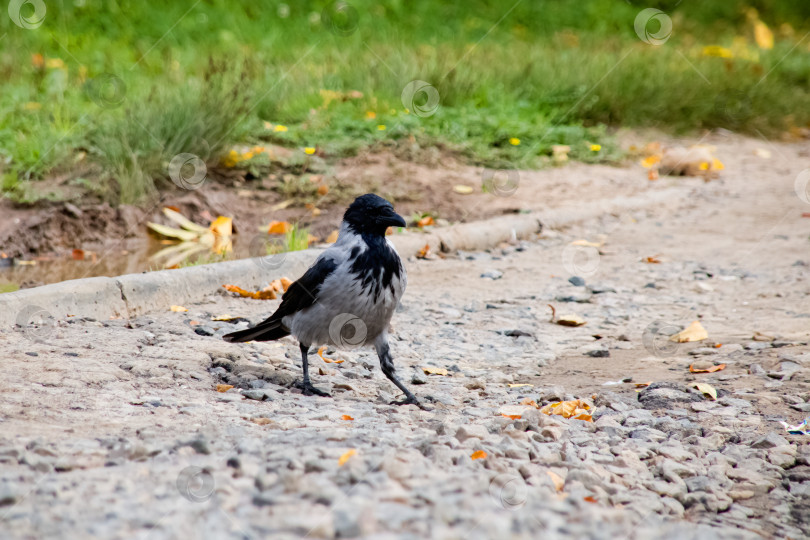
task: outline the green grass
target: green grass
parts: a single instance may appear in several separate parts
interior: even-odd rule
[[[544,166],[554,144],[571,145],[570,158],[591,162],[612,161],[620,155],[608,128],[616,126],[653,127],[676,133],[719,127],[770,138],[810,122],[810,58],[805,27],[785,27],[784,23],[808,25],[810,4],[801,2],[718,0],[696,3],[668,1],[650,2],[670,14],[674,25],[671,38],[658,48],[642,42],[632,29],[635,16],[649,4],[615,0],[576,2],[525,0],[517,4],[480,0],[458,3],[351,0],[357,15],[356,32],[331,32],[321,15],[328,2],[257,2],[216,0],[176,3],[152,0],[83,0],[76,2],[49,2],[42,27],[25,30],[4,14],[0,19],[0,182],[4,195],[20,200],[36,200],[36,182],[56,178],[80,183],[90,194],[117,202],[141,202],[172,186],[167,165],[177,153],[194,153],[214,167],[229,145],[274,143],[296,148],[313,147],[326,159],[355,154],[366,149],[391,148],[411,157],[436,147],[478,164],[501,168]],[[402,90],[412,80],[428,81],[437,91],[440,103],[429,117],[415,114],[428,97],[423,91],[403,105]],[[753,41],[751,5],[776,36],[774,49],[762,51]],[[703,46],[719,45],[736,51],[731,59],[704,56]],[[287,126],[287,132],[265,128],[265,123]],[[279,190],[299,189],[292,183]]]

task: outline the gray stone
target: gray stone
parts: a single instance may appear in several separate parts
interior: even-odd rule
[[[751,444],[751,448],[765,449],[788,445],[788,441],[783,437],[774,432],[771,432],[760,438]]]

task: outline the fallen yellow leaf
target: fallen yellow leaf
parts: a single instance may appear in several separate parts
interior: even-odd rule
[[[678,342],[679,343],[700,341],[708,338],[708,334],[699,321],[694,321],[684,330],[670,337],[670,341]]]
[[[172,305],[169,309],[173,312],[187,312],[190,311],[186,308],[182,306],[178,305]]]
[[[212,321],[215,321],[228,322],[238,318],[229,314],[224,314],[226,315],[216,316],[211,318]]]
[[[586,324],[587,321],[577,315],[573,314],[569,314],[560,316],[555,322],[560,325],[572,327],[580,326]]]
[[[234,285],[225,284],[223,287],[230,292],[235,293],[242,297],[262,300],[275,299],[277,298],[276,292],[270,287],[260,291],[251,292]]]
[[[333,230],[328,236],[325,241],[327,243],[335,243],[337,240],[339,235],[339,231],[337,230]]]
[[[268,226],[267,230],[268,234],[285,234],[290,231],[292,227],[291,224],[285,221],[272,221]]]
[[[470,456],[472,460],[483,459],[487,457],[487,453],[482,450],[478,450],[474,452]]]
[[[657,155],[652,155],[645,158],[640,161],[641,165],[645,168],[650,168],[661,161],[661,156],[656,154]]]
[[[549,477],[554,485],[555,489],[559,492],[564,488],[565,482],[561,476],[550,470],[545,471]]]
[[[713,399],[711,400],[717,400],[717,390],[709,384],[705,383],[696,383],[692,386],[702,392],[705,395],[707,395]]]
[[[512,388],[529,387],[533,387],[533,385],[532,384],[522,383],[510,383],[509,382],[508,387]]]
[[[470,186],[460,184],[453,186],[453,191],[456,193],[464,195],[470,194],[473,192],[473,188]]]
[[[754,24],[754,35],[757,45],[762,49],[769,50],[773,48],[774,44],[774,37],[773,33],[764,22],[757,20]]]
[[[343,466],[352,456],[356,455],[357,451],[356,449],[350,449],[342,455],[340,457],[338,461],[338,466]]]
[[[223,236],[231,236],[233,231],[232,222],[232,218],[223,216],[219,216],[210,224],[209,230],[216,235]]]
[[[234,385],[221,384],[217,384],[216,387],[217,392],[222,393],[226,392],[234,387],[232,386]]]
[[[565,418],[573,418],[588,421],[592,421],[591,413],[591,406],[586,402],[577,398],[576,400],[557,402],[549,404],[541,408],[539,412],[549,415],[559,415]]]
[[[440,375],[444,376],[448,375],[448,371],[447,370],[443,368],[427,367],[423,367],[422,369],[425,374],[429,375],[433,374],[436,375]]]

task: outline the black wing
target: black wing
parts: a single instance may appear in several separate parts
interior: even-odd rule
[[[254,340],[263,341],[276,340],[289,334],[289,329],[285,328],[281,321],[283,317],[290,315],[312,306],[315,302],[323,282],[337,267],[335,261],[329,258],[321,258],[300,278],[291,284],[282,297],[282,301],[277,310],[266,320],[252,328],[222,336],[224,340],[232,342],[242,342]]]

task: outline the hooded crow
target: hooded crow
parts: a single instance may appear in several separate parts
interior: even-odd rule
[[[374,344],[384,375],[405,394],[405,399],[398,404],[418,404],[417,399],[396,376],[388,338],[389,323],[406,287],[406,273],[395,247],[384,237],[388,226],[404,227],[407,223],[395,212],[391,203],[375,194],[367,194],[357,198],[345,212],[337,241],[322,253],[302,277],[290,285],[276,311],[267,319],[254,327],[225,335],[224,339],[231,342],[268,341],[291,335],[299,341],[303,367],[303,381],[300,386],[305,395],[329,395],[311,385],[308,369],[308,353],[311,346],[330,345],[345,349]]]

